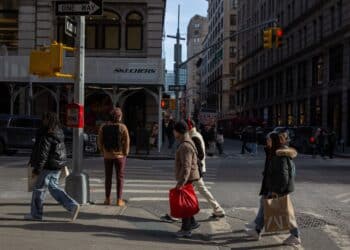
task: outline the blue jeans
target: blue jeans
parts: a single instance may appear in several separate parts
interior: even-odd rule
[[[78,204],[77,202],[67,195],[65,191],[59,187],[58,180],[59,182],[60,171],[52,170],[43,170],[40,174],[33,190],[32,196],[31,207],[31,215],[35,218],[42,219],[43,215],[43,207],[47,189],[48,189],[53,198],[69,211],[72,211]]]
[[[264,227],[264,196],[261,196],[260,200],[260,204],[259,208],[255,221],[254,221],[256,225],[256,231],[260,234]],[[298,238],[299,238],[300,233],[297,227],[292,229],[291,228],[290,232],[292,235]]]

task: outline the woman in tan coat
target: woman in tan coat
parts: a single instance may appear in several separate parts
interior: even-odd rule
[[[175,176],[177,183],[176,188],[181,188],[187,184],[192,184],[192,182],[200,179],[200,176],[198,168],[196,148],[188,133],[188,127],[186,122],[182,121],[176,123],[174,127],[174,134],[175,138],[179,143],[176,153],[175,160]],[[177,233],[177,237],[181,237],[190,238],[192,235],[191,231],[199,227],[199,225],[193,216],[190,218],[182,218],[182,225],[181,230]]]

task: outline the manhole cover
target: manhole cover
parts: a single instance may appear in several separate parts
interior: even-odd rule
[[[299,227],[302,228],[319,228],[323,227],[328,224],[327,223],[326,221],[315,217],[310,215],[304,214],[298,214],[297,217],[297,222]]]

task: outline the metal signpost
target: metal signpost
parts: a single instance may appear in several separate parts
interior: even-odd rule
[[[102,15],[103,10],[102,1],[57,1],[55,4],[57,16],[76,16],[76,23],[70,18],[66,18],[65,30],[67,35],[74,36],[75,31],[78,30],[75,41],[77,50],[77,54],[75,62],[75,73],[74,96],[74,101],[76,105],[84,106],[84,96],[85,84],[84,80],[85,70],[85,15]],[[66,190],[68,194],[72,196],[75,200],[81,204],[86,204],[90,201],[89,186],[89,179],[88,175],[82,172],[83,160],[84,135],[83,126],[73,128],[73,173],[66,178]],[[74,28],[77,23],[77,28]]]

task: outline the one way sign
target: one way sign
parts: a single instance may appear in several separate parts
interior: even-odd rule
[[[95,15],[102,15],[103,11],[103,2],[100,0],[101,1],[95,0],[92,0],[88,1],[56,1],[55,4],[56,16],[76,16]]]

